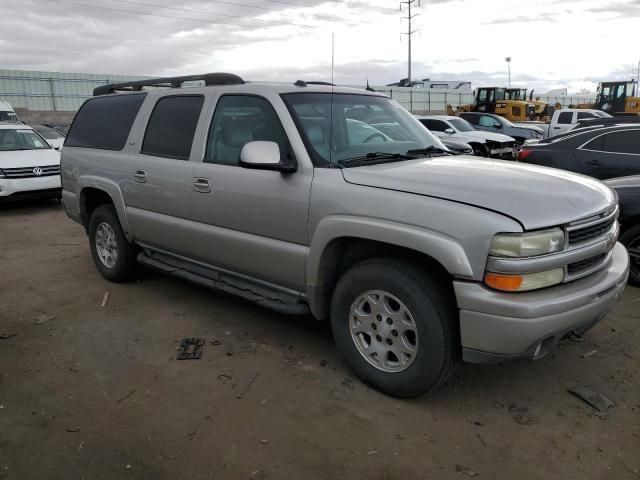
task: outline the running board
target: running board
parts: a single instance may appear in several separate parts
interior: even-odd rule
[[[309,314],[309,309],[303,295],[297,292],[280,289],[276,287],[270,287],[269,284],[227,271],[219,270],[194,263],[162,253],[145,249],[137,258],[137,262],[167,274],[190,281],[195,284],[234,295],[259,305],[281,313],[295,315]]]

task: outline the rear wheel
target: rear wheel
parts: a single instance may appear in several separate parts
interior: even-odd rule
[[[444,279],[416,268],[407,263],[389,258],[379,258],[363,262],[349,269],[339,281],[332,296],[331,315],[332,329],[338,348],[358,377],[375,388],[387,394],[398,397],[414,397],[435,389],[445,381],[453,370],[459,358],[459,343],[455,303]]]
[[[91,253],[96,266],[104,278],[114,282],[123,282],[131,279],[134,275],[137,267],[135,247],[128,243],[124,235],[114,207],[110,205],[102,205],[95,210],[91,216],[89,224],[89,237]]]
[[[630,268],[629,283],[636,286],[640,286],[640,224],[627,229],[620,237],[620,242],[624,244],[629,252],[630,260]]]

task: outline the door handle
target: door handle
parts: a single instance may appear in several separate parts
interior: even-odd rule
[[[202,177],[196,177],[193,181],[193,186],[195,191],[202,193],[207,193],[211,192],[211,183],[210,179]]]
[[[556,126],[554,127],[552,128],[554,129],[559,129],[562,127]]]
[[[602,165],[602,162],[599,160],[590,160],[586,162],[586,163],[590,165]]]
[[[145,170],[137,170],[134,174],[134,180],[139,183],[146,183],[147,179],[147,171]]]

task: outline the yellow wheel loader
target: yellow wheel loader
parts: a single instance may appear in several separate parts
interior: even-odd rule
[[[536,119],[535,107],[533,103],[525,100],[515,99],[508,98],[507,89],[495,87],[477,88],[474,104],[461,105],[455,108],[450,105],[446,106],[448,114],[453,115],[460,112],[483,112],[496,114],[515,122],[532,120]]]

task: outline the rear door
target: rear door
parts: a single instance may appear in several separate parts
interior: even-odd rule
[[[151,102],[138,128],[137,142],[139,149],[131,156],[129,173],[123,193],[125,200],[129,221],[135,240],[153,246],[176,253],[189,253],[189,241],[185,222],[190,212],[189,198],[191,187],[193,163],[189,161],[194,136],[205,99],[204,95],[192,94],[160,96],[155,103]]]
[[[640,174],[640,129],[627,129],[601,134],[577,149],[575,154],[585,174],[596,178],[603,179]]]

